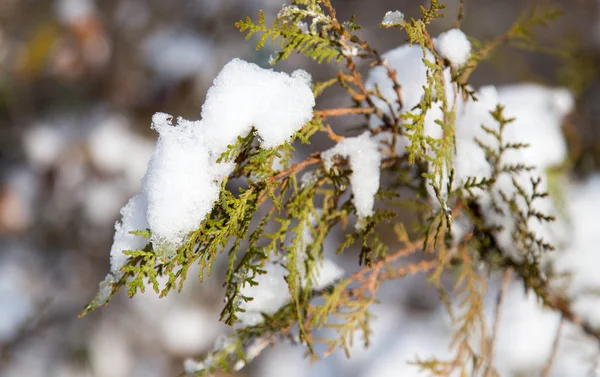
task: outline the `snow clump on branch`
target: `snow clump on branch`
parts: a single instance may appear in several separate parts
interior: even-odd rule
[[[235,164],[230,162],[218,163],[218,159],[228,146],[234,144],[239,136],[247,136],[254,126],[263,148],[274,148],[286,142],[305,124],[312,119],[315,102],[311,87],[311,75],[299,69],[290,75],[261,68],[255,64],[238,59],[234,59],[226,65],[214,80],[202,109],[202,120],[191,121],[180,118],[174,123],[170,114],[158,113],[153,116],[152,127],[159,135],[157,143],[142,184],[142,192],[134,197],[121,211],[123,218],[117,223],[114,241],[111,251],[111,273],[118,278],[127,259],[121,252],[139,249],[146,244],[146,240],[129,232],[150,229],[153,246],[173,249],[183,244],[188,234],[197,229],[212,209],[219,196],[222,181],[233,171]]]
[[[380,178],[380,169],[381,155],[378,149],[378,144],[371,136],[369,132],[366,132],[357,137],[346,137],[332,148],[322,153],[322,158],[326,170],[330,170],[333,164],[333,158],[336,154],[348,159],[352,170],[350,177],[353,196],[353,203],[356,209],[359,220],[356,228],[361,229],[361,220],[373,214],[374,197],[379,188]]]
[[[459,29],[452,29],[439,35],[437,39],[434,40],[435,48],[437,51],[443,58],[448,60],[452,66],[457,68],[465,65],[468,61],[471,51],[471,45],[465,34]]]

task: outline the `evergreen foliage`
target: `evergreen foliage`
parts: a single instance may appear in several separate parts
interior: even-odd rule
[[[540,262],[540,256],[555,248],[530,228],[530,219],[550,223],[554,217],[536,210],[533,204],[548,194],[541,190],[540,179],[532,175],[526,188],[516,176],[533,170],[526,162],[510,164],[503,161],[506,151],[527,148],[527,144],[506,142],[502,134],[511,124],[500,105],[491,113],[496,124],[480,126],[498,142],[491,146],[477,139],[493,172],[489,178],[469,177],[461,182],[454,181],[455,125],[457,100],[477,100],[467,82],[473,70],[498,46],[510,42],[528,48],[533,45],[535,27],[544,26],[560,13],[536,9],[522,16],[505,34],[487,43],[472,40],[475,49],[466,67],[452,69],[450,82],[443,75],[449,64],[436,51],[427,26],[442,16],[443,5],[437,0],[422,8],[420,18],[407,20],[389,31],[404,33],[408,42],[421,47],[427,71],[427,84],[420,104],[401,115],[384,112],[373,102],[373,98],[385,99],[378,90],[368,91],[355,63],[359,58],[386,69],[395,86],[397,104],[402,105],[402,88],[395,80],[395,72],[374,48],[358,36],[354,19],[342,23],[329,0],[295,0],[283,7],[269,28],[262,11],[255,23],[249,16],[235,25],[249,37],[259,35],[257,50],[269,40],[279,40],[281,50],[272,57],[272,65],[296,52],[322,63],[338,63],[340,70],[337,77],[314,85],[315,97],[337,84],[357,103],[353,108],[316,110],[313,119],[294,135],[294,140],[274,149],[260,149],[254,133],[241,137],[219,159],[237,164],[232,177],[246,178],[247,184],[234,193],[226,189],[227,178],[222,186],[219,201],[204,222],[169,259],[156,253],[150,244],[145,249],[125,251],[129,258],[119,279],[111,283],[111,297],[123,287],[132,296],[150,286],[162,297],[181,287],[192,264],[200,264],[199,280],[211,274],[213,264],[220,253],[228,254],[227,273],[222,279],[226,293],[220,320],[235,326],[243,303],[253,299],[240,293],[243,286],[257,285],[257,277],[265,273],[268,262],[285,266],[291,301],[258,325],[239,327],[198,365],[197,375],[239,369],[267,345],[282,337],[304,345],[312,357],[326,356],[338,348],[349,354],[350,346],[360,333],[368,346],[370,311],[381,283],[421,272],[437,288],[456,327],[452,345],[455,357],[451,360],[414,360],[432,376],[446,376],[455,371],[474,376],[490,376],[495,374],[491,358],[494,334],[484,334],[483,299],[491,271],[505,271],[519,276],[525,288],[533,290],[540,300],[599,339],[599,333],[576,317],[566,300],[550,290],[549,276]],[[370,134],[391,133],[392,141],[384,146],[381,169],[392,184],[381,188],[376,198],[379,205],[360,229],[346,227],[356,213],[351,197],[344,195],[349,185],[351,170],[346,159],[337,158],[331,171],[324,168],[320,152],[315,152],[299,163],[291,163],[294,141],[308,144],[315,133],[324,133],[337,142],[343,139],[326,122],[328,118],[353,114],[380,118],[383,125]],[[358,271],[322,289],[313,288],[316,266],[323,258],[323,242],[331,230],[338,225],[347,231],[346,239],[337,247],[337,254],[359,244]],[[490,195],[496,212],[512,218],[516,226],[510,231],[517,257],[508,256],[495,241],[502,227],[490,225],[475,196],[482,191]],[[444,116],[436,123],[442,130],[442,138],[434,138],[425,131],[425,116],[438,106]],[[453,238],[452,223],[459,215],[468,218],[474,228],[459,239]],[[416,225],[399,222],[393,209],[399,204],[422,222]],[[401,246],[393,251],[381,237],[382,229],[393,228]],[[496,183],[504,176],[511,177],[515,190],[505,193]],[[397,154],[397,139],[404,134],[410,142],[405,154]],[[414,199],[398,199],[398,187],[414,191]],[[320,341],[328,347],[324,355],[317,355],[313,346]],[[322,338],[316,330],[326,328],[334,330],[331,338]],[[98,298],[85,309],[84,314],[105,302]],[[442,276],[453,276],[452,288],[442,282]],[[433,190],[436,204],[427,199],[427,186]],[[481,345],[473,345],[472,335],[481,333]],[[300,252],[305,252],[304,268],[299,268]],[[310,234],[312,242],[305,244],[304,233]],[[150,236],[149,230],[140,230],[139,235]],[[277,159],[282,169],[272,168]],[[161,275],[167,282],[159,285]]]

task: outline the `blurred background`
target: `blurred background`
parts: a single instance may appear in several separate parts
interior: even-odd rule
[[[256,52],[254,41],[246,41],[233,25],[236,21],[263,8],[269,20],[280,10],[282,0],[0,0],[0,377],[42,376],[147,377],[175,376],[183,371],[183,360],[209,351],[225,326],[215,326],[222,305],[221,282],[215,277],[200,285],[191,273],[183,293],[160,300],[151,292],[128,300],[123,291],[107,306],[79,320],[76,316],[92,298],[109,268],[109,251],[119,210],[138,190],[157,136],[149,127],[152,113],[159,111],[198,120],[206,91],[222,66],[236,56],[267,66],[269,48]],[[533,82],[570,88],[577,98],[577,111],[569,117],[565,129],[576,180],[593,174],[600,164],[600,82],[597,69],[600,58],[600,3],[595,0],[467,0],[462,30],[480,40],[488,40],[508,29],[521,12],[536,5],[560,7],[567,13],[549,27],[539,29],[538,39],[546,52],[502,48],[476,71],[473,85]],[[365,352],[359,346],[350,362],[340,353],[310,367],[299,349],[285,343],[267,351],[238,375],[257,376],[413,376],[415,368],[403,366],[406,359],[447,353],[445,342],[449,336],[437,298],[417,277],[384,289],[385,304],[375,307],[373,348]],[[421,0],[333,0],[341,20],[356,14],[363,38],[382,52],[404,43],[402,32],[378,28],[385,11],[396,9],[416,18]],[[516,291],[513,315],[506,320],[515,325],[505,343],[515,336],[539,340],[532,347],[550,347],[558,318],[547,313],[537,313],[535,304]],[[570,348],[586,363],[569,360],[553,369],[552,376],[585,376],[596,357],[596,348],[588,344]],[[329,79],[337,73],[334,65],[319,65],[303,57],[295,57],[274,67],[279,70],[307,69],[315,81]],[[528,376],[545,361],[543,356],[529,356],[525,350],[505,376]],[[432,24],[433,35],[455,26],[458,0],[447,0],[447,17]],[[319,108],[349,103],[334,93],[320,99]]]

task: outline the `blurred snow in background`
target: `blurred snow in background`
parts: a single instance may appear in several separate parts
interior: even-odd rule
[[[141,188],[141,181],[154,147],[156,135],[149,128],[151,116],[157,110],[198,120],[206,92],[219,68],[236,56],[266,66],[269,50],[257,52],[235,29],[232,23],[263,8],[268,17],[280,9],[282,0],[196,0],[169,2],[157,0],[57,0],[44,2],[7,0],[0,2],[0,376],[129,377],[171,377],[183,371],[183,360],[211,350],[216,338],[228,329],[218,321],[223,295],[218,269],[201,286],[192,271],[183,291],[160,300],[151,290],[130,300],[122,291],[108,306],[81,319],[75,318],[95,293],[109,266],[109,249],[120,208]],[[356,337],[351,360],[338,351],[323,362],[310,365],[299,347],[285,343],[268,349],[238,375],[257,376],[347,376],[352,377],[419,376],[417,367],[405,363],[419,357],[446,356],[451,330],[441,305],[419,276],[385,286],[380,293],[382,303],[373,307],[371,347],[365,351]],[[584,137],[573,145],[584,157],[576,161],[579,176],[559,182],[570,239],[552,259],[559,273],[569,273],[572,285],[564,292],[575,300],[577,312],[600,327],[600,280],[595,270],[599,264],[600,174],[588,175],[598,168],[598,122],[597,77],[590,78],[578,98],[586,106],[577,110],[571,122]],[[537,373],[548,357],[560,318],[542,308],[516,284],[511,284],[505,298],[495,360],[505,377],[515,377]],[[357,22],[365,26],[362,34],[382,52],[398,46],[398,33],[377,27],[386,11],[399,8],[408,18],[416,16],[418,1],[350,1],[338,3],[340,19],[358,13]],[[547,56],[506,54],[474,75],[475,85],[530,81],[557,84]],[[599,55],[597,36],[587,33],[598,25],[596,3],[559,1],[569,12],[554,28],[542,31],[541,40],[556,42],[560,36],[577,34],[584,52],[595,64]],[[523,7],[522,1],[467,1],[467,14],[462,30],[484,40],[503,32]],[[552,377],[586,377],[598,359],[597,345],[565,323]],[[316,82],[335,76],[337,69],[295,57],[275,68],[288,72],[300,68],[308,70]],[[548,134],[522,134],[545,150],[564,155],[564,145]],[[499,276],[486,301],[485,313],[492,322]],[[558,93],[551,109],[564,113],[572,104]],[[324,95],[321,106],[352,105],[338,97]],[[432,24],[436,35],[453,27],[454,19]],[[336,260],[347,272],[356,264],[355,256],[349,251],[347,259]],[[525,110],[534,105],[505,91],[499,94],[512,99]],[[331,145],[316,139],[314,147],[327,150]],[[448,1],[450,19],[459,1]],[[327,242],[331,250],[336,244],[336,234]]]

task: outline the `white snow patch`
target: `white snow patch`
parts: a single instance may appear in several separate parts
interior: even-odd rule
[[[570,230],[571,240],[566,250],[556,255],[556,267],[560,273],[570,273],[567,293],[574,302],[575,310],[585,319],[589,321],[595,326],[600,326],[600,300],[598,296],[600,289],[600,276],[596,268],[600,263],[600,256],[598,248],[600,244],[600,219],[597,215],[600,211],[600,175],[595,175],[584,182],[575,186],[568,194],[567,201],[571,219]]]
[[[187,234],[197,228],[205,217],[211,210],[214,203],[218,198],[220,187],[220,183],[211,175],[209,151],[203,143],[201,132],[201,125],[199,121],[192,122],[180,118],[176,126],[171,125],[170,117],[166,114],[158,113],[153,116],[152,127],[160,134],[143,183],[143,192],[147,195],[148,201],[147,215],[152,235],[152,242],[158,245],[163,244],[176,246],[180,244]]]
[[[521,282],[512,282],[505,293],[501,310],[499,327],[496,339],[495,365],[499,368],[500,375],[513,375],[526,372],[533,373],[542,369],[550,354],[560,319],[559,314],[543,308],[538,302],[534,293],[525,294]],[[493,323],[493,318],[488,318],[488,324]]]
[[[523,162],[523,157],[526,163],[537,167],[542,170],[561,163],[567,158],[567,146],[561,130],[563,119],[574,109],[574,99],[571,93],[563,88],[550,88],[535,84],[521,84],[498,87],[498,101],[505,106],[505,116],[509,118],[515,118],[515,122],[507,126],[509,130],[507,141],[529,143],[529,147],[519,151],[522,155],[516,155],[516,160],[511,158],[510,163]],[[509,156],[513,156],[512,151]]]
[[[166,244],[179,245],[187,234],[197,228],[211,210],[218,197],[222,179],[230,174],[235,167],[233,163],[217,163],[216,161],[229,145],[235,143],[238,136],[246,136],[254,125],[264,148],[272,148],[284,143],[312,117],[312,109],[315,103],[310,86],[310,75],[303,71],[297,71],[290,75],[263,69],[253,64],[235,58],[224,67],[209,90],[203,107],[201,121],[188,121],[180,118],[174,127],[168,114],[157,113],[153,118],[153,127],[160,135],[144,181],[144,191],[148,197],[148,219],[153,236],[153,241]]]
[[[418,377],[426,375],[421,372],[421,367],[413,363],[418,360],[426,360],[435,357],[442,360],[450,358],[451,353],[449,347],[451,340],[451,334],[439,312],[435,312],[426,315],[422,315],[417,318],[404,317],[400,330],[389,330],[397,336],[386,339],[387,344],[380,346],[380,352],[375,354],[372,362],[359,370],[358,376],[363,377],[375,376],[380,377],[396,376],[409,377]]]
[[[99,226],[111,224],[115,219],[123,200],[127,199],[128,194],[123,192],[122,188],[113,182],[109,181],[101,181],[99,182],[93,182],[86,186],[84,194],[85,198],[82,204],[84,213],[87,219],[94,224]]]
[[[243,326],[252,326],[262,322],[263,320],[261,313],[270,314],[274,314],[284,305],[292,299],[286,282],[284,279],[288,272],[284,267],[277,263],[269,263],[264,268],[265,274],[257,276],[256,281],[259,284],[254,286],[245,285],[240,292],[243,296],[254,298],[251,301],[245,302],[240,306],[246,311],[238,314],[238,318]]]
[[[111,250],[112,271],[118,270],[124,262],[121,251],[143,247],[146,241],[127,233],[134,230],[143,230],[149,227],[152,233],[152,241],[155,246],[175,247],[183,243],[188,233],[196,229],[211,210],[218,197],[222,180],[232,172],[235,167],[233,163],[216,163],[219,157],[238,137],[247,135],[254,125],[264,148],[273,148],[289,140],[296,131],[312,118],[312,112],[315,102],[310,85],[312,77],[304,71],[296,71],[290,75],[263,69],[254,64],[235,59],[226,65],[215,79],[202,108],[202,121],[190,121],[180,118],[173,125],[171,115],[156,112],[152,120],[152,128],[158,132],[159,137],[142,183],[142,193],[132,199],[122,211],[123,219],[116,227],[115,241]]]
[[[314,283],[312,287],[317,290],[322,289],[334,283],[334,282],[342,277],[345,271],[333,261],[326,258],[321,265],[317,268],[316,273],[316,278]]]
[[[458,67],[464,66],[468,61],[471,51],[471,45],[465,34],[459,29],[452,29],[439,35],[434,41],[435,48],[443,58],[447,59],[453,67]]]
[[[378,145],[376,141],[372,139],[369,132],[366,132],[357,137],[349,137],[345,138],[332,148],[322,153],[321,155],[325,168],[329,171],[332,167],[334,156],[339,155],[345,158],[349,158],[349,161],[352,172],[350,178],[353,196],[353,203],[356,208],[359,221],[356,226],[360,227],[360,220],[372,215],[375,198],[374,197],[379,188],[381,155],[378,149]]]
[[[297,24],[297,26],[303,34],[308,34],[310,33],[308,25],[306,22],[299,21]]]
[[[477,101],[468,100],[457,110],[455,126],[456,136],[456,148],[453,162],[454,170],[454,187],[458,187],[469,177],[474,177],[478,180],[490,177],[492,172],[483,150],[477,143],[475,138],[495,150],[499,147],[495,137],[484,131],[481,126],[499,131],[499,124],[490,114],[498,104],[504,105],[504,117],[516,119],[504,127],[503,138],[505,143],[524,143],[530,146],[526,148],[507,150],[502,157],[502,164],[525,164],[535,167],[532,171],[515,174],[502,173],[495,183],[493,196],[478,189],[473,190],[477,196],[488,225],[502,225],[504,229],[498,233],[497,242],[501,248],[508,252],[514,249],[512,235],[515,224],[508,207],[504,204],[499,192],[500,190],[510,198],[516,191],[512,178],[529,194],[532,190],[530,178],[542,178],[538,191],[548,191],[547,169],[563,162],[566,158],[567,148],[561,129],[563,118],[573,109],[573,98],[567,90],[542,87],[538,85],[527,84],[496,88],[492,86],[483,87],[476,92]],[[563,225],[559,223],[543,223],[535,219],[531,219],[528,226],[546,241],[555,244],[563,242],[564,232],[559,231]],[[534,208],[547,215],[558,215],[553,199],[548,197],[535,199]],[[468,224],[452,230],[458,240],[469,228]],[[504,215],[498,214],[491,205],[494,200],[505,211]],[[525,210],[525,202],[519,201],[520,209]],[[432,188],[428,191],[431,197],[435,197]],[[512,255],[518,259],[519,255]]]
[[[185,372],[189,374],[193,374],[202,371],[206,367],[203,362],[197,361],[193,359],[189,358],[185,359],[183,364]]]
[[[147,168],[148,162],[154,148],[154,143],[146,138],[140,136],[131,130],[129,122],[126,117],[118,115],[110,115],[100,120],[87,139],[87,149],[93,164],[104,172],[115,175],[120,174],[124,175],[127,180],[128,188],[133,192],[139,191],[141,187],[141,180]]]
[[[89,343],[90,347],[89,353],[91,372],[94,376],[103,377],[124,377],[131,376],[134,365],[134,353],[133,348],[125,333],[117,327],[104,324],[98,328],[92,335]]]
[[[244,326],[251,326],[262,322],[263,317],[260,313],[271,314],[275,313],[292,299],[285,278],[288,274],[288,270],[282,264],[289,262],[286,256],[279,262],[268,263],[264,268],[268,273],[255,277],[258,285],[254,286],[245,285],[241,291],[241,295],[255,298],[251,301],[242,303],[241,308],[247,311],[238,314],[239,322]],[[345,271],[329,258],[322,261],[317,261],[314,270],[309,271],[312,289],[323,289],[342,277]],[[304,288],[307,283],[307,274],[305,262],[308,257],[307,248],[314,241],[311,235],[310,226],[316,225],[316,220],[311,215],[310,224],[305,224],[296,251],[295,269],[301,277],[301,283]]]
[[[404,22],[405,18],[404,14],[397,10],[395,11],[388,11],[384,16],[381,23],[382,26],[389,27],[400,25]]]
[[[136,250],[142,248],[147,244],[147,240],[140,236],[129,234],[129,232],[139,230],[145,230],[149,227],[146,216],[147,200],[146,196],[142,194],[138,194],[129,200],[129,202],[121,209],[122,221],[115,223],[115,234],[113,243],[110,254],[111,264],[111,272],[118,276],[120,270],[125,264],[127,260],[127,256],[122,252],[128,250]]]
[[[184,356],[198,354],[208,349],[221,330],[221,326],[215,326],[215,321],[218,316],[211,313],[199,307],[181,307],[175,306],[168,312],[160,323],[161,337],[166,348],[173,354]]]
[[[203,136],[205,144],[210,147],[210,151],[214,157],[225,151],[227,146],[234,143],[238,136],[247,134],[253,125],[262,140],[262,147],[272,148],[280,145],[289,140],[291,136],[312,118],[312,112],[315,102],[310,85],[311,77],[306,71],[298,70],[290,74],[263,69],[255,64],[238,59],[234,59],[224,67],[220,74],[215,78],[213,86],[208,90],[206,101],[202,107]]]
[[[48,124],[40,124],[26,131],[23,140],[23,146],[28,160],[35,166],[42,168],[46,168],[55,164],[64,152],[65,147],[67,142],[65,133],[58,128]]]
[[[278,263],[269,263],[264,268],[266,273],[255,278],[258,285],[253,286],[245,285],[241,290],[241,295],[254,298],[253,300],[242,303],[240,307],[246,311],[238,314],[239,323],[243,326],[251,326],[259,324],[263,321],[262,313],[269,315],[276,313],[279,309],[290,301],[291,297],[287,283],[284,278],[288,275],[287,269]],[[316,278],[312,288],[317,289],[322,289],[333,283],[344,275],[344,270],[331,260],[325,259],[322,264],[317,263],[316,271],[314,271]]]
[[[376,66],[371,70],[365,83],[366,90],[375,91],[376,87],[382,95],[392,106],[392,112],[388,103],[375,96],[371,97],[376,106],[384,113],[389,116],[400,115],[411,112],[416,114],[419,110],[412,109],[419,104],[424,94],[424,88],[427,84],[427,68],[422,60],[434,61],[434,56],[427,50],[425,54],[420,46],[407,44],[386,52],[382,57],[392,69],[396,69],[396,80],[402,88],[402,109],[397,101],[397,96],[392,83],[388,76],[388,70],[382,66]],[[442,129],[435,121],[443,118],[443,113],[439,106],[443,105],[439,101],[426,113],[424,128],[425,134],[437,138],[442,137]],[[446,69],[444,73],[445,89],[445,96],[451,106],[455,97],[452,89],[450,69]],[[399,155],[405,153],[405,148],[411,143],[405,135],[398,138],[396,151]],[[372,116],[369,124],[370,128],[377,128],[383,123],[378,117]],[[375,136],[375,140],[384,140],[391,141],[391,135],[388,131]],[[460,108],[461,97],[457,97],[457,107]]]
[[[86,18],[95,14],[95,4],[94,0],[57,0],[55,3],[55,11],[57,16],[60,21],[66,24],[73,24],[81,22]]]

